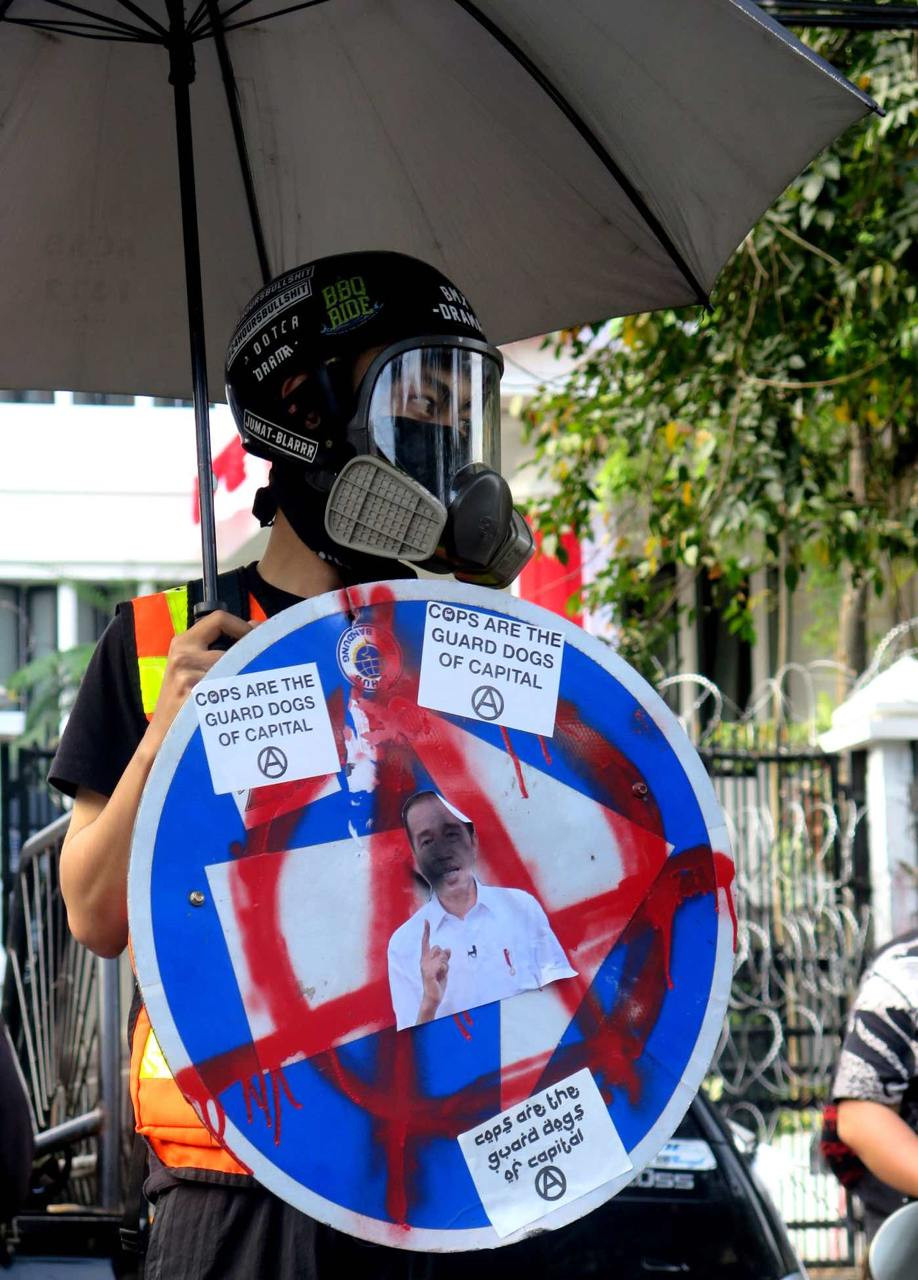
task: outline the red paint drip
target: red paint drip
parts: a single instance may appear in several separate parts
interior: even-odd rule
[[[281,1139],[281,1117],[280,1090],[277,1076],[277,1072],[272,1070],[269,1074],[272,1090],[272,1099],[274,1110],[275,1123],[274,1128],[274,1145],[279,1147]]]
[[[278,1066],[268,1071],[267,1076],[271,1086],[271,1093],[269,1097],[264,1075],[243,1076],[240,1081],[243,1093],[247,1123],[251,1124],[253,1120],[253,1103],[264,1116],[266,1127],[274,1130],[274,1146],[280,1145],[282,1122],[282,1096],[297,1110],[301,1109],[301,1105],[294,1096],[284,1075],[282,1068]]]
[[[540,735],[539,734],[538,739],[542,752],[544,758],[547,765],[551,766],[552,762],[552,758],[550,754],[547,742],[545,738]]]
[[[241,1081],[243,1090],[247,1121],[251,1123],[253,1116],[252,1105],[253,1101],[263,1115],[268,1128],[272,1127],[271,1111],[269,1105],[266,1086],[263,1076],[259,1074],[258,1076],[246,1077]]]
[[[205,1076],[204,1072],[194,1066],[188,1066],[176,1074],[176,1082],[206,1130],[218,1145],[226,1147],[225,1136],[226,1115],[223,1107]],[[251,1057],[252,1045],[243,1045],[242,1060],[246,1061]],[[246,1173],[251,1174],[251,1169],[233,1153],[237,1162]],[[211,1116],[215,1118],[216,1123],[212,1123]]]
[[[512,745],[508,731],[503,725],[500,725],[500,732],[507,752],[513,763],[519,788],[521,795],[524,799],[528,799],[528,791],[525,784],[520,760],[515,750]]]
[[[735,866],[732,859],[726,854],[722,852],[713,852],[712,856],[714,865],[715,879],[718,892],[718,910],[720,893],[724,894],[731,920],[733,933],[733,951],[737,950],[738,928],[738,921],[732,891],[732,886],[735,876]]]
[[[471,1041],[471,1033],[466,1026],[460,1014],[456,1013],[453,1017],[455,1024],[463,1038],[467,1041]]]

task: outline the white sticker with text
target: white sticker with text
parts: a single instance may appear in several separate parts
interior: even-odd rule
[[[204,743],[215,795],[338,772],[341,765],[316,663],[310,662],[295,666],[243,675],[202,680],[195,688],[192,695]]]
[[[418,697],[420,706],[549,737],[553,736],[564,647],[564,633],[517,619],[432,600],[427,606]]]
[[[590,1071],[585,1068],[457,1137],[485,1211],[498,1235],[503,1238],[633,1168]]]

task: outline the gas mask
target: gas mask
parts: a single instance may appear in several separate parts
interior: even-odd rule
[[[484,342],[466,338],[431,338],[402,341],[386,347],[374,358],[362,380],[355,413],[345,432],[354,455],[334,479],[325,508],[325,528],[332,541],[355,552],[414,563],[433,572],[452,573],[461,580],[504,588],[517,576],[533,553],[532,533],[513,505],[509,487],[499,473],[501,353]]]

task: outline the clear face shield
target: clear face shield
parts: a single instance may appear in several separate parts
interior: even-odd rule
[[[410,349],[389,359],[379,372],[372,389],[367,418],[371,450],[408,474],[447,507],[456,475],[468,465],[479,464],[500,472],[500,366],[489,355],[453,347],[425,347]]]
[[[338,544],[371,554],[424,564],[427,568],[490,585],[505,586],[518,574],[533,550],[528,527],[513,507],[509,488],[500,475],[500,352],[484,343],[468,339],[421,339],[396,344],[377,354],[361,381],[357,412],[348,433],[358,455],[342,468],[329,497],[325,516],[327,532]]]

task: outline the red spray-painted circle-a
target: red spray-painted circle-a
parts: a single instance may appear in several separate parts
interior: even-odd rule
[[[139,981],[160,1045],[181,1087],[212,1131],[264,1185],[313,1217],[367,1240],[420,1251],[489,1248],[572,1221],[608,1199],[654,1157],[678,1124],[710,1063],[726,1008],[735,939],[731,860],[724,821],[701,763],[673,716],[652,689],[607,646],[543,609],[484,589],[431,581],[350,588],[303,603],[258,626],[218,662],[214,678],[316,665],[339,753],[338,774],[274,783],[240,796],[214,794],[194,707],[187,704],[171,729],[146,788],[135,830],[129,885],[130,918]],[[474,824],[479,881],[538,901],[574,975],[495,1001],[484,993],[467,1008],[397,1032],[387,962],[390,939],[422,906],[401,814],[406,797],[431,789]],[[591,1072],[634,1169],[505,1237],[496,1236],[462,1156],[456,1136],[586,1067]],[[437,611],[441,632],[474,668],[485,716],[437,709],[418,700],[428,606]],[[552,733],[517,727],[545,701],[551,652],[561,661]],[[525,967],[503,946],[503,981]],[[436,697],[454,697],[460,675],[451,671]]]

